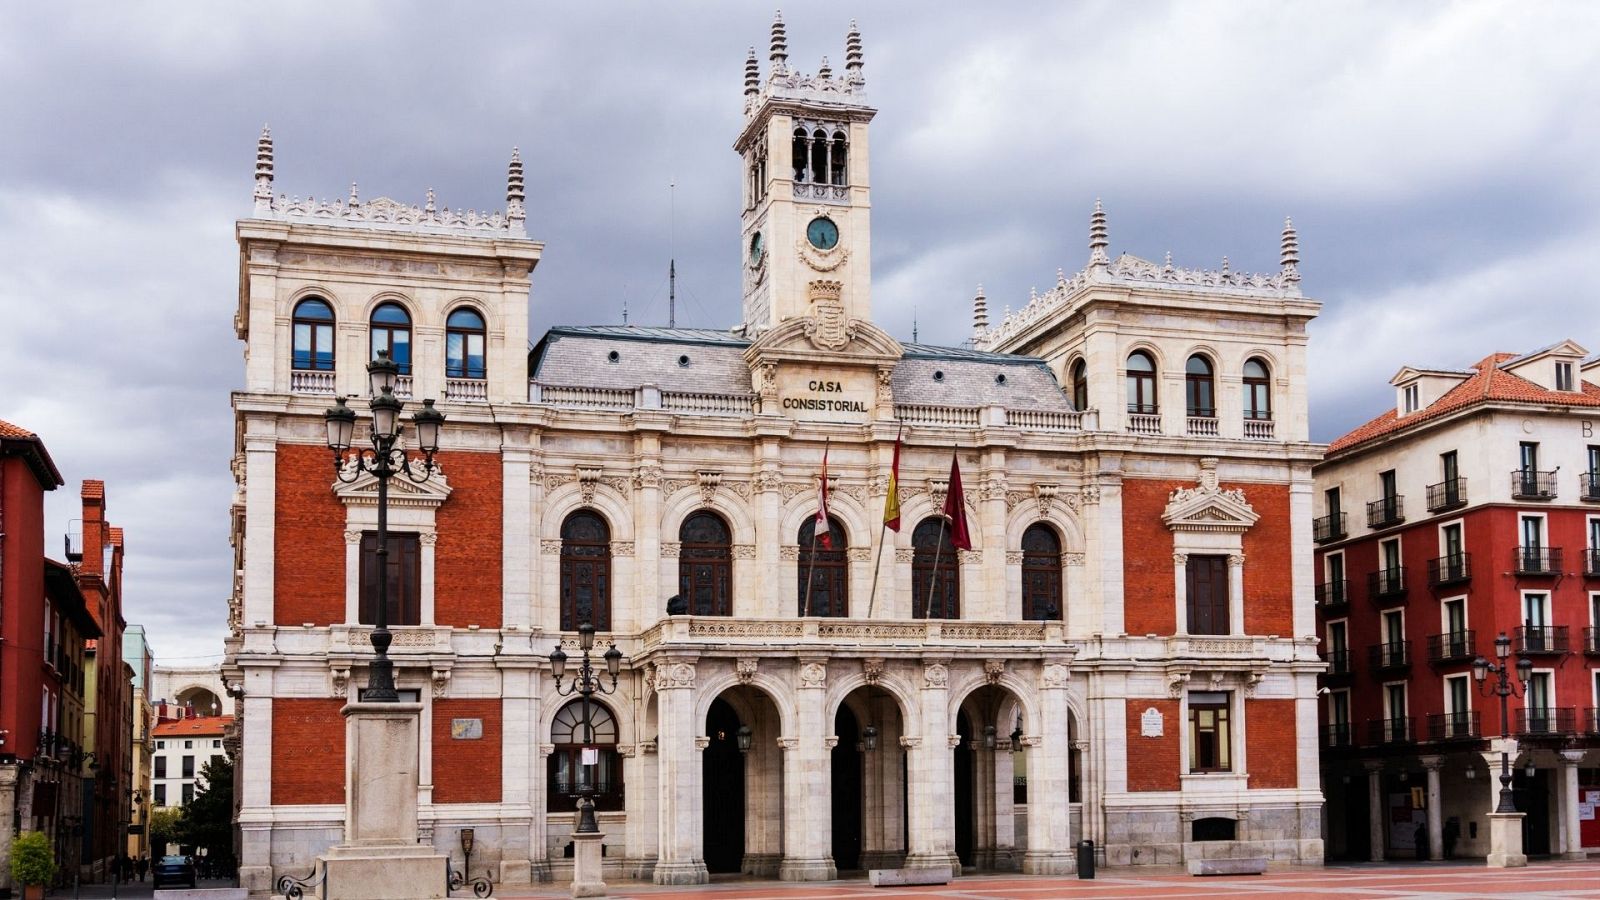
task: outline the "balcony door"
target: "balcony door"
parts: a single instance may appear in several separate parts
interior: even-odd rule
[[[1445,637],[1444,651],[1447,658],[1458,658],[1470,655],[1471,649],[1467,644],[1466,627],[1466,598],[1458,598],[1446,601],[1443,605],[1443,618]]]
[[[1391,522],[1399,517],[1397,498],[1397,478],[1395,470],[1388,470],[1380,473],[1380,489],[1385,522]]]
[[[1330,692],[1329,699],[1329,721],[1331,736],[1331,742],[1333,746],[1347,746],[1351,745],[1350,724],[1350,699],[1348,690]]]
[[[1395,665],[1404,663],[1404,616],[1402,610],[1391,610],[1383,613],[1382,624],[1383,647],[1381,653],[1383,662],[1387,665]]]
[[[1526,687],[1527,729],[1530,733],[1549,733],[1555,730],[1554,700],[1553,695],[1552,676],[1551,672],[1536,672],[1531,675]]]
[[[1186,596],[1189,634],[1204,634],[1221,635],[1230,633],[1227,560],[1223,555],[1188,555],[1186,567]]]
[[[1458,524],[1453,524],[1442,527],[1441,532],[1443,548],[1442,572],[1450,581],[1461,577],[1464,563],[1462,558],[1463,550],[1462,525]]]
[[[1473,737],[1470,725],[1470,688],[1468,675],[1459,675],[1445,678],[1445,708],[1447,720],[1446,738],[1460,738]]]
[[[1443,480],[1444,505],[1453,506],[1460,502],[1460,491],[1458,457],[1457,452],[1453,450],[1441,454],[1441,464]]]
[[[1330,673],[1335,674],[1349,673],[1350,669],[1348,642],[1348,629],[1347,620],[1339,620],[1327,623],[1328,639],[1328,660],[1330,664]]]
[[[1404,683],[1385,684],[1383,697],[1385,722],[1384,735],[1387,742],[1403,741],[1409,737],[1406,716],[1406,687]]]
[[[1542,651],[1550,649],[1548,645],[1550,638],[1549,619],[1550,615],[1549,602],[1549,595],[1545,593],[1529,593],[1524,595],[1523,606],[1523,615],[1525,630],[1524,648],[1530,651]]]

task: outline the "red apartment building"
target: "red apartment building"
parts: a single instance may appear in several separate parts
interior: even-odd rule
[[[1316,472],[1317,613],[1327,662],[1320,705],[1329,858],[1413,857],[1422,839],[1426,856],[1483,856],[1489,851],[1487,816],[1498,799],[1502,731],[1507,735],[1526,853],[1577,856],[1600,845],[1600,721],[1600,451],[1600,357],[1568,340],[1528,354],[1496,353],[1464,369],[1403,368],[1394,378],[1395,407],[1333,442]],[[1502,716],[1492,674],[1481,684],[1474,679],[1474,658],[1496,659],[1496,638],[1510,638],[1509,665],[1526,658],[1533,668]]]

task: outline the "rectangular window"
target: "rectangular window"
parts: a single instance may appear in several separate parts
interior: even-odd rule
[[[1452,524],[1442,527],[1441,532],[1441,541],[1443,549],[1443,554],[1451,568],[1459,560],[1463,552],[1462,524]]]
[[[1552,673],[1545,671],[1533,672],[1527,685],[1526,703],[1531,717],[1536,712],[1541,712],[1548,716],[1554,705],[1552,678]],[[1542,730],[1551,730],[1547,728]]]
[[[187,778],[193,778],[195,774],[195,757],[192,755],[184,755],[182,758],[182,777]]]
[[[1227,558],[1220,555],[1189,555],[1186,564],[1186,594],[1189,634],[1207,634],[1222,635],[1230,633],[1228,608],[1229,596]]]
[[[1457,451],[1452,450],[1441,454],[1441,460],[1442,480],[1447,484],[1447,490],[1457,482],[1459,477],[1458,458]]]
[[[1521,521],[1521,543],[1525,549],[1536,554],[1543,547],[1544,518],[1540,516],[1522,516]]]
[[[190,782],[182,784],[182,803],[186,806],[193,801],[195,788],[194,783]]]
[[[214,739],[212,742],[212,746],[214,749],[221,748],[223,742],[219,739]]]
[[[1573,363],[1563,361],[1555,363],[1555,377],[1556,391],[1572,391],[1574,382]]]
[[[420,625],[420,540],[417,534],[391,532],[388,537],[387,570],[387,616],[389,625]],[[360,583],[361,587],[359,616],[361,624],[376,624],[379,564],[378,559],[378,540],[375,532],[364,532],[361,541]]]
[[[1401,551],[1401,542],[1397,539],[1383,541],[1380,546],[1382,563],[1382,568],[1387,572],[1394,572],[1400,569],[1402,564]]]
[[[154,793],[154,798],[153,802],[156,807],[165,807],[167,804],[166,792],[168,787],[164,784],[158,784],[153,787]]]
[[[1395,470],[1387,470],[1379,474],[1380,482],[1380,490],[1382,498],[1386,501],[1392,501],[1397,495],[1397,478]]]
[[[1469,675],[1458,675],[1445,678],[1444,685],[1445,719],[1445,732],[1439,736],[1449,739],[1474,737],[1471,716]]]
[[[1583,475],[1582,482],[1584,489],[1582,496],[1588,500],[1600,500],[1600,446],[1590,444],[1586,449],[1586,469]]]
[[[193,740],[185,740],[183,749],[193,749]]]
[[[1341,493],[1338,487],[1325,489],[1325,504],[1328,515],[1336,519],[1342,510],[1341,503]]]
[[[1348,625],[1346,620],[1340,620],[1327,623],[1328,646],[1327,655],[1331,674],[1342,674],[1351,671],[1349,658],[1348,635]]]
[[[1420,385],[1412,384],[1403,387],[1403,412],[1407,414],[1415,412],[1420,408]]]
[[[157,740],[156,743],[156,749],[161,750],[166,748],[166,740]]]
[[[1526,481],[1534,478],[1533,473],[1538,472],[1538,456],[1539,444],[1535,442],[1520,442],[1519,447],[1519,469],[1523,474]],[[1532,490],[1525,493],[1533,493]]]
[[[1524,595],[1524,607],[1523,611],[1524,625],[1531,631],[1535,629],[1543,630],[1549,620],[1549,594],[1542,593],[1528,593]]]
[[[1384,742],[1395,742],[1409,739],[1410,732],[1406,701],[1406,685],[1402,683],[1393,683],[1384,685]]]
[[[1444,649],[1448,657],[1459,657],[1468,655],[1472,649],[1467,645],[1466,630],[1466,601],[1464,597],[1446,601],[1443,605],[1443,618],[1445,645]]]
[[[1325,557],[1327,576],[1328,589],[1332,594],[1332,601],[1338,603],[1346,601],[1346,577],[1344,556],[1341,552]]]
[[[153,777],[158,778],[167,778],[167,758],[164,756],[158,756],[154,758],[154,764]]]
[[[1189,694],[1190,755],[1191,772],[1231,772],[1230,709],[1230,694],[1226,692],[1197,692]]]

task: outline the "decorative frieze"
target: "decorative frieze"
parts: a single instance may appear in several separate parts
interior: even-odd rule
[[[798,545],[785,545],[779,547],[779,559],[785,561],[798,561],[800,554],[800,549]]]
[[[850,547],[846,552],[847,559],[852,562],[867,562],[871,560],[872,556],[871,548],[867,547]]]
[[[634,487],[638,489],[658,489],[662,486],[664,476],[662,467],[654,464],[646,464],[638,467],[633,476]]]
[[[914,561],[915,550],[911,548],[896,548],[894,551],[894,558],[897,563],[910,563]]]
[[[691,689],[695,686],[696,670],[693,664],[682,661],[668,661],[655,665],[655,689],[659,691],[673,689]]]
[[[680,555],[681,543],[676,541],[663,541],[660,546],[660,556],[664,558],[678,558]]]
[[[562,541],[558,539],[542,539],[540,542],[540,552],[545,555],[560,555],[562,548]]]
[[[442,668],[431,669],[430,679],[432,687],[432,696],[437,699],[445,696],[452,677],[450,669]]]
[[[1017,550],[1008,550],[1006,553],[1006,561],[1008,565],[1020,565],[1024,560],[1024,555],[1023,551]]]
[[[752,560],[756,558],[756,547],[752,544],[736,544],[731,546],[731,557],[735,560]]]
[[[635,542],[631,541],[612,541],[610,544],[610,551],[613,557],[632,557],[635,552]]]

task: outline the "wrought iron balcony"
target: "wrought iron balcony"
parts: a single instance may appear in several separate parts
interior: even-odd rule
[[[1411,661],[1408,639],[1369,646],[1369,661],[1373,672],[1390,672],[1409,668]]]
[[[1435,587],[1465,583],[1471,579],[1470,554],[1463,552],[1457,554],[1438,557],[1427,562],[1428,580],[1430,586]]]
[[[1475,657],[1475,631],[1468,630],[1452,631],[1428,636],[1427,643],[1428,662],[1436,664],[1469,661]]]
[[[1430,512],[1439,512],[1464,506],[1467,502],[1467,479],[1459,477],[1425,487],[1427,508]]]
[[[1516,652],[1527,655],[1544,654],[1559,655],[1569,653],[1568,626],[1520,626],[1514,629]]]
[[[1531,546],[1520,546],[1515,549],[1514,563],[1516,575],[1554,576],[1562,574],[1563,566],[1563,555],[1562,548]]]
[[[1340,512],[1313,519],[1314,542],[1320,544],[1344,539],[1347,535],[1346,521],[1348,517],[1344,512]]]
[[[1346,578],[1322,583],[1315,586],[1315,597],[1318,607],[1327,612],[1343,608],[1348,605],[1350,594],[1349,582]]]
[[[1427,719],[1428,741],[1474,740],[1481,738],[1480,721],[1480,713],[1474,710],[1462,712],[1428,714]]]
[[[1323,656],[1329,667],[1324,674],[1328,676],[1344,676],[1352,673],[1350,656],[1348,648],[1335,648],[1330,650]]]
[[[1368,502],[1367,507],[1367,521],[1370,528],[1381,529],[1404,523],[1403,499],[1402,495],[1395,495]]]
[[[1576,734],[1576,707],[1556,708],[1523,708],[1514,709],[1515,733],[1520,737],[1537,737],[1541,736],[1560,737]]]
[[[1584,557],[1583,561],[1584,575],[1591,577],[1600,577],[1600,548],[1586,548],[1583,552]]]
[[[1378,745],[1391,745],[1411,742],[1415,740],[1415,736],[1411,717],[1390,717],[1368,721],[1370,743]]]
[[[1514,499],[1531,500],[1553,500],[1557,495],[1556,471],[1539,471],[1528,469],[1516,469],[1511,472],[1511,490]]]
[[[1600,472],[1586,472],[1580,474],[1580,500],[1592,502],[1600,502]]]
[[[1589,626],[1591,627],[1585,627],[1583,635],[1583,652],[1587,655],[1600,655],[1600,627]]]
[[[1381,570],[1369,574],[1368,579],[1369,594],[1374,603],[1384,605],[1404,601],[1407,593],[1403,566],[1398,566]]]
[[[1329,749],[1348,749],[1354,746],[1351,723],[1331,723],[1323,726],[1323,746]]]

